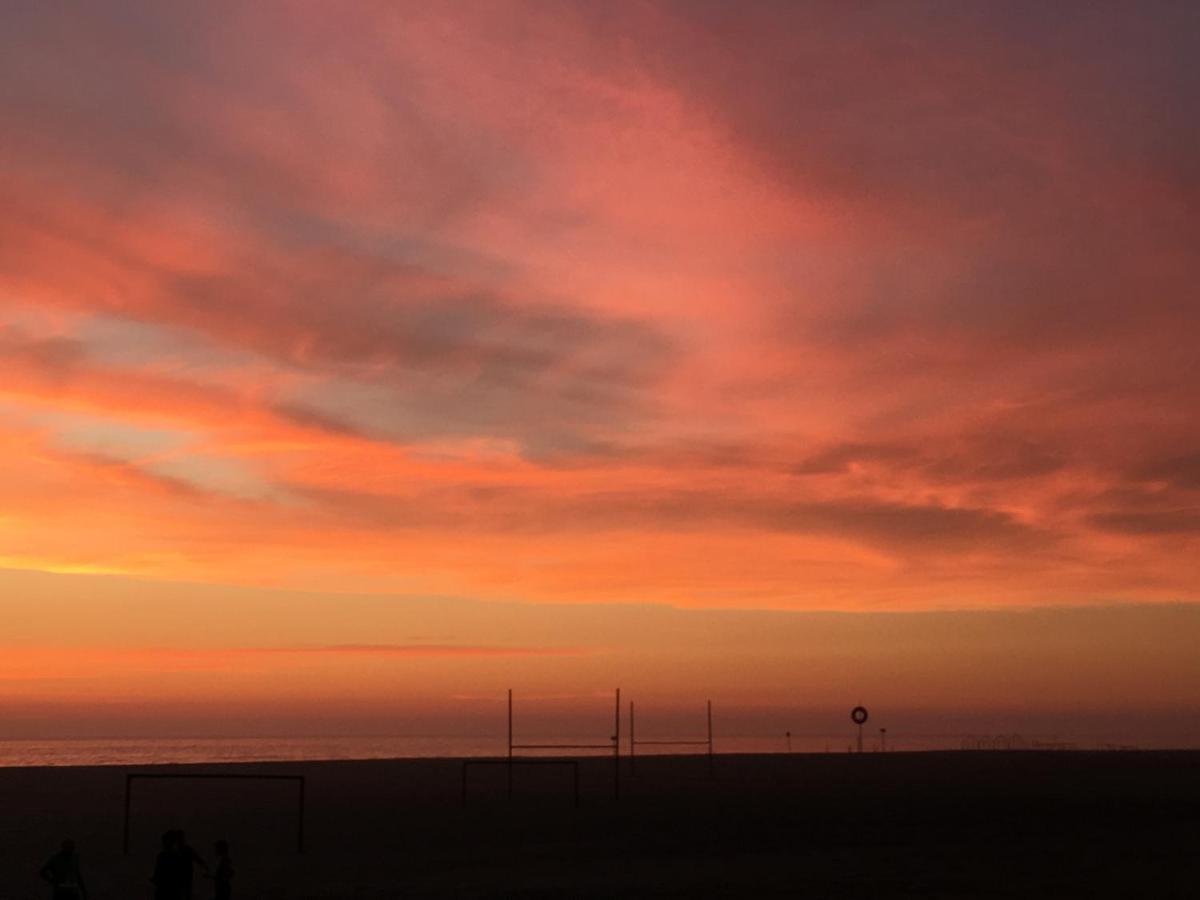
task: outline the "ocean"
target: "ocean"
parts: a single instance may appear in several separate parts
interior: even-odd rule
[[[502,734],[497,737],[430,736],[362,736],[150,738],[0,739],[0,767],[184,764],[454,757],[499,757],[507,754],[506,741]],[[975,749],[1133,749],[1096,739],[1065,741],[1052,736],[888,735],[886,751],[913,751]],[[792,735],[790,741],[783,735],[717,736],[714,741],[715,753],[802,753],[847,752],[855,746],[854,734],[845,733],[838,735]],[[705,746],[682,747],[638,746],[637,755],[672,753],[706,753]],[[580,743],[581,736],[524,735],[523,743]],[[879,736],[873,733],[864,738],[864,751],[879,752]],[[571,751],[562,755],[605,755],[606,751]],[[628,741],[622,740],[621,754],[628,755]],[[521,751],[521,755],[532,755],[539,751]],[[553,755],[553,751],[543,751],[540,755]]]

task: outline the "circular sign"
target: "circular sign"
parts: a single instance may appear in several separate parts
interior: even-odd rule
[[[862,725],[867,721],[869,717],[867,709],[862,706],[856,706],[851,712],[851,719],[857,724]]]

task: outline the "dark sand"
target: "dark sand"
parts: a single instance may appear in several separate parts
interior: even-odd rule
[[[469,807],[460,806],[460,763],[450,760],[197,766],[0,769],[0,899],[48,897],[35,872],[65,834],[77,838],[95,899],[134,900],[151,896],[148,880],[160,831],[178,824],[207,857],[217,836],[231,840],[237,869],[235,897],[250,898],[781,896],[827,898],[1047,897],[1200,897],[1200,753],[953,752],[949,753],[717,757],[716,778],[708,779],[703,758],[639,759],[636,778],[623,771],[621,802],[612,802],[612,761],[583,761],[580,809],[572,809],[567,769],[518,769],[516,800],[504,802],[504,769],[472,772]],[[137,783],[130,858],[120,855],[125,772],[265,772],[307,775],[307,853],[295,855],[294,786],[284,782]],[[211,896],[211,884],[200,879],[197,899]]]

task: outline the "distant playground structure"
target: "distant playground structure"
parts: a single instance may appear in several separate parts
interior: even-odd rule
[[[1026,750],[1049,751],[1067,751],[1078,750],[1079,746],[1074,742],[1055,740],[1026,739],[1022,734],[1006,734],[963,737],[961,744],[961,750],[992,751],[1022,751]],[[1137,749],[1130,747],[1117,747],[1110,744],[1102,749]]]
[[[967,750],[1023,750],[1030,749],[1029,742],[1020,734],[999,735],[969,736],[963,738],[960,749]]]

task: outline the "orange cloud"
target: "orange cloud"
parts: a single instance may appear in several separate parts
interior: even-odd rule
[[[0,295],[0,566],[56,572],[123,573],[162,581],[531,603],[787,610],[936,610],[1199,600],[1200,491],[1195,363],[1195,134],[1178,115],[1194,79],[1172,10],[1145,17],[1115,7],[1047,22],[1023,9],[971,9],[936,21],[883,6],[836,15],[767,3],[734,11],[668,1],[548,10],[520,2],[476,9],[365,4],[339,13],[300,3],[286,19],[250,6],[197,24],[167,7],[132,6],[127,16],[28,9],[0,33],[0,127]],[[271,629],[260,620],[247,643],[270,646]]]

